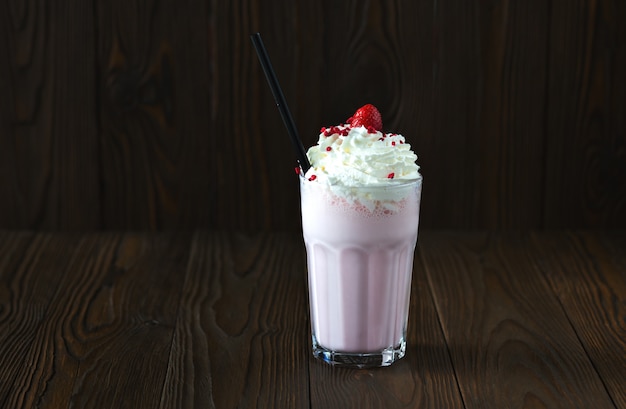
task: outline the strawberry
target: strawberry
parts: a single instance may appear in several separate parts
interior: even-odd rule
[[[370,104],[366,104],[357,110],[347,121],[352,127],[356,127],[360,126],[371,127],[378,131],[382,131],[382,118],[380,113],[374,105]]]

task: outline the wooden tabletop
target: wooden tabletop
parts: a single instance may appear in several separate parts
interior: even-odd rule
[[[626,232],[562,232],[536,233],[421,232],[415,263],[406,358],[388,368],[361,370],[331,367],[311,357],[307,298],[305,252],[301,236],[289,233],[244,234],[220,232],[170,233],[41,233],[6,231],[0,233],[0,408],[497,408],[626,408]]]

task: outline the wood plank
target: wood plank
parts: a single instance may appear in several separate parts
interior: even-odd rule
[[[626,235],[623,231],[613,233],[537,234],[533,236],[536,250],[540,257],[539,269],[555,291],[575,332],[598,372],[616,407],[626,407],[626,391],[623,384],[626,379],[626,328],[623,324],[626,316]]]
[[[258,6],[247,0],[214,3],[214,34],[209,45],[215,62],[216,75],[212,79],[211,85],[214,90],[216,100],[221,102],[215,108],[215,116],[211,130],[211,160],[215,167],[216,181],[216,216],[213,220],[218,229],[232,228],[251,231],[269,227],[271,203],[268,169],[271,165],[269,154],[275,157],[270,151],[288,153],[291,148],[272,97],[261,70],[249,36],[258,29],[261,11]],[[262,6],[276,13],[276,29],[290,26],[281,22],[293,20],[289,14],[292,9],[287,2],[275,1]],[[277,70],[288,69],[284,64],[283,55],[288,55],[293,48],[277,49],[276,44],[269,38],[265,29],[264,40],[273,63]],[[281,74],[280,81],[286,95],[290,96],[289,82]],[[285,176],[272,181],[275,187],[281,186]],[[262,114],[272,109],[271,114],[266,117]],[[259,95],[266,97],[259,102]],[[293,103],[293,98],[288,98],[289,102]]]
[[[421,249],[428,278],[432,291],[466,408],[541,407],[557,408],[588,407],[614,407],[610,397],[550,286],[541,275],[533,258],[538,254],[528,249],[529,238],[525,235],[434,233],[422,236]]]
[[[96,402],[103,407],[157,407],[167,368],[185,266],[187,261],[190,236],[172,235],[150,236],[103,234],[84,237],[57,235],[47,238],[31,267],[15,276],[14,281],[23,282],[22,293],[16,294],[14,321],[23,322],[22,327],[36,321],[37,327],[27,332],[31,342],[2,342],[13,347],[5,356],[21,357],[22,363],[14,369],[14,385],[6,399],[6,407],[86,407]],[[35,316],[29,319],[28,311]],[[14,337],[25,331],[19,330]]]
[[[54,234],[0,231],[0,368],[0,407],[83,407],[95,404],[105,407],[403,407],[497,407],[624,407],[624,335],[621,321],[626,313],[626,237],[623,232],[514,234],[450,233],[422,232],[415,264],[407,357],[392,367],[375,370],[335,369],[311,358],[303,243],[299,234],[240,235],[235,233],[161,234]]]
[[[137,1],[97,2],[98,30],[99,118],[102,129],[101,148],[102,195],[104,224],[109,228],[140,229],[169,229],[206,227],[218,218],[214,204],[219,192],[218,179],[223,176],[215,172],[211,155],[212,143],[209,138],[218,139],[216,134],[209,135],[209,123],[216,115],[211,83],[215,61],[211,61],[207,40],[210,35],[208,2],[187,0],[180,2]]]
[[[321,92],[317,84],[319,73],[313,70],[322,65],[318,62],[309,66],[300,62],[304,55],[320,58],[316,52],[320,47],[316,15],[321,17],[322,6],[317,2],[302,3],[283,0],[268,2],[262,5],[246,0],[236,0],[228,2],[216,2],[214,9],[215,36],[211,38],[211,47],[216,64],[216,72],[212,85],[219,104],[213,127],[211,157],[218,175],[217,215],[214,226],[219,229],[233,228],[246,231],[256,231],[263,229],[298,231],[300,226],[298,184],[294,169],[297,163],[293,149],[250,39],[252,33],[260,31],[288,104],[305,144],[309,145],[309,133],[318,131],[321,125],[314,122],[313,130],[305,126],[318,119],[313,116],[318,108],[308,102]]]
[[[433,66],[435,127],[426,151],[421,151],[425,177],[423,217],[425,227],[452,228],[519,228],[540,227],[542,222],[543,168],[528,164],[540,163],[544,155],[544,121],[549,3],[542,0],[529,1],[473,2],[452,1],[436,2],[434,21],[435,45]]]
[[[128,234],[120,239],[96,240],[85,253],[96,260],[85,260],[87,276],[76,289],[70,299],[61,299],[56,303],[60,306],[72,305],[75,310],[59,312],[57,316],[64,331],[56,336],[63,339],[63,344],[57,346],[55,353],[61,363],[55,365],[55,373],[73,373],[71,389],[57,388],[53,378],[48,384],[51,390],[59,393],[49,397],[52,407],[56,406],[56,400],[69,406],[86,407],[91,402],[97,402],[105,407],[157,407],[166,372],[182,286],[182,278],[187,261],[191,237],[187,235],[155,235],[151,236]]]
[[[25,257],[37,254],[33,247],[34,233],[14,232],[0,232],[0,364],[1,368],[12,368],[17,367],[21,364],[20,355],[11,355],[8,351],[21,348],[17,343],[29,341],[17,333],[22,321],[26,321],[22,328],[28,327],[28,323],[38,325],[30,320],[19,319],[19,313],[14,312],[19,305],[15,300],[20,298],[20,282],[15,278],[21,270],[27,269],[29,261]],[[15,380],[11,369],[0,371],[0,403],[5,401],[10,392],[10,387]]]
[[[168,366],[159,404],[161,408],[192,408],[196,407],[211,408],[216,408],[213,396],[213,381],[210,366],[209,349],[206,335],[202,330],[201,320],[205,310],[204,306],[213,280],[218,273],[211,266],[207,265],[206,259],[212,256],[217,250],[219,239],[206,234],[195,234],[190,249],[189,262],[182,278],[183,286],[175,324],[171,350],[168,359]]]
[[[53,235],[49,240],[56,245],[57,251],[40,258],[40,262],[34,267],[37,280],[51,280],[58,285],[53,289],[47,289],[51,296],[40,325],[34,333],[32,345],[27,350],[27,363],[19,374],[16,382],[17,390],[22,390],[23,395],[19,397],[20,407],[69,407],[74,392],[73,388],[80,363],[74,352],[79,347],[73,332],[81,307],[78,303],[85,290],[84,285],[93,284],[89,280],[99,280],[98,270],[95,274],[84,276],[85,271],[91,272],[94,265],[102,262],[101,258],[111,252],[111,248],[116,242],[115,237],[108,240],[83,239],[78,235],[71,236]],[[49,264],[53,265],[63,261],[66,263],[62,269],[48,268]],[[30,301],[24,300],[25,307],[30,307]]]
[[[309,351],[311,388],[311,408],[464,408],[456,380],[449,353],[437,316],[422,263],[422,252],[421,245],[415,259],[411,293],[411,303],[409,317],[407,340],[407,354],[403,359],[386,368],[364,369],[354,369],[330,366],[314,358]]]
[[[484,189],[480,185],[479,170],[476,166],[483,144],[478,132],[481,83],[480,65],[478,60],[480,43],[479,28],[472,24],[480,3],[476,2],[463,4],[453,1],[439,2],[433,11],[433,71],[432,75],[433,87],[434,125],[431,133],[422,136],[430,141],[420,153],[424,182],[421,214],[422,226],[427,228],[456,226],[460,228],[472,227],[479,224],[480,211],[474,203],[482,202]],[[486,47],[485,53],[489,56],[490,48]],[[499,54],[491,57],[495,59],[503,57]]]
[[[95,102],[95,30],[93,22],[93,2],[73,0],[62,3],[45,3],[33,1],[4,1],[0,6],[0,106],[0,225],[4,228],[91,229],[100,228],[100,211],[98,173],[98,135]]]
[[[303,408],[309,406],[308,374],[305,350],[309,344],[304,264],[304,246],[299,236],[274,234],[244,235],[233,233],[202,233],[197,234],[193,241],[191,258],[186,274],[170,360],[161,400],[161,407],[197,407],[236,408],[240,407],[279,408]]]
[[[252,31],[262,31],[306,146],[314,143],[319,127],[343,121],[357,105],[372,101],[381,108],[386,129],[402,132],[416,149],[425,178],[422,225],[428,228],[624,227],[626,187],[626,87],[626,27],[626,4],[616,0],[462,2],[457,0],[409,2],[296,2],[277,0],[262,6],[252,1],[210,2],[187,0],[178,3],[151,1],[80,2],[52,4],[12,0],[0,3],[0,198],[0,226],[5,228],[86,229],[111,228],[168,229],[206,227],[297,231],[299,227],[297,180],[293,175],[294,155],[248,37]]]
[[[588,227],[605,228],[626,227],[626,121],[623,116],[626,111],[626,52],[626,29],[623,23],[626,19],[626,4],[622,1],[607,0],[595,1],[575,1],[562,0],[553,2],[551,7],[548,105],[546,113],[547,144],[545,162],[545,226],[549,228],[581,228]]]
[[[169,358],[183,282],[184,271],[188,261],[191,236],[187,234],[140,235],[126,234],[115,248],[109,249],[102,245],[95,244],[95,249],[109,250],[109,254],[102,254],[102,264],[96,264],[89,275],[97,277],[82,287],[76,302],[81,308],[74,314],[68,314],[72,320],[64,336],[67,347],[67,358],[79,361],[69,403],[78,407],[88,406],[90,402],[98,402],[104,407],[157,407],[159,402]]]
[[[54,355],[43,348],[40,336],[43,328],[47,325],[48,312],[60,285],[57,275],[61,272],[67,271],[73,260],[65,254],[68,248],[76,248],[80,241],[79,236],[68,237],[64,240],[58,240],[47,234],[27,235],[12,233],[5,233],[8,240],[2,240],[2,269],[0,278],[1,282],[3,311],[0,323],[0,377],[0,407],[32,407],[38,401],[36,391],[45,388],[45,380],[52,372],[49,364]]]

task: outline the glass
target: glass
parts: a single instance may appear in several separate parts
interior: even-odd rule
[[[407,326],[414,251],[417,241],[422,178],[402,184],[386,186],[364,186],[340,189],[300,177],[301,205],[303,233],[307,254],[309,297],[313,355],[327,363],[360,367],[388,366],[405,356]]]

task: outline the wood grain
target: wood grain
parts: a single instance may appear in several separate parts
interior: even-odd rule
[[[380,107],[386,129],[403,133],[415,149],[425,178],[421,225],[426,228],[626,228],[626,76],[626,27],[626,4],[618,0],[485,1],[468,3],[457,0],[337,2],[250,1],[76,1],[62,4],[11,0],[0,5],[0,200],[0,228],[63,230],[191,230],[198,228],[298,231],[300,226],[295,158],[273,99],[250,42],[250,33],[261,31],[305,146],[315,144],[319,128],[344,121],[359,106],[369,101]]]
[[[551,228],[615,227],[624,225],[626,218],[626,124],[623,113],[626,109],[626,80],[623,74],[626,70],[626,30],[622,23],[626,17],[626,5],[620,1],[607,0],[594,2],[580,1],[553,1],[551,17],[548,100],[546,121],[545,196],[545,226]]]
[[[520,3],[513,1],[468,3],[451,1],[439,2],[435,11],[434,90],[435,115],[432,142],[422,154],[426,173],[430,167],[435,186],[430,193],[436,196],[429,200],[428,191],[424,191],[424,226],[431,227],[429,216],[439,221],[436,227],[478,227],[485,228],[537,226],[541,225],[543,168],[529,164],[541,162],[544,154],[544,136],[543,127],[546,78],[545,74],[549,7],[548,2],[538,0]]]
[[[174,342],[172,360],[164,389],[173,391],[164,396],[163,407],[199,407],[233,408],[240,407],[295,408],[308,407],[308,384],[307,355],[309,340],[305,283],[304,246],[300,238],[289,235],[260,235],[252,236],[201,233],[196,236],[186,277]],[[174,375],[182,371],[185,377]]]
[[[98,3],[96,24],[100,27],[98,39],[98,115],[101,126],[100,175],[103,187],[103,224],[110,228],[167,229],[189,229],[216,224],[217,218],[215,203],[219,194],[221,176],[215,172],[213,150],[218,137],[208,128],[215,118],[211,82],[215,61],[211,61],[208,39],[212,37],[210,30],[208,4],[200,1],[189,0],[184,2],[132,1]]]
[[[13,381],[3,385],[0,400],[4,407],[134,407],[157,407],[160,398],[166,371],[182,282],[189,238],[172,236],[148,239],[131,235],[121,238],[116,235],[84,237],[74,236],[37,236],[31,246],[33,254],[26,253],[24,263],[10,279],[14,310],[1,332],[10,336],[1,343],[8,348],[2,358],[3,373],[12,375]]]
[[[99,246],[107,252],[101,256],[105,263],[91,275],[97,277],[93,284],[87,286],[76,303],[82,307],[65,330],[64,337],[68,346],[68,356],[81,362],[75,374],[69,406],[84,407],[95,401],[103,407],[158,407],[168,364],[182,285],[182,276],[188,260],[189,235],[174,235],[146,237],[130,234],[123,237],[118,246],[108,249],[103,245]],[[143,379],[138,389],[138,379]],[[104,382],[105,386],[95,386]]]
[[[554,293],[539,272],[528,249],[529,238],[525,235],[470,234],[458,235],[453,239],[445,234],[423,235],[421,246],[424,264],[432,291],[466,408],[540,407],[559,408],[614,407],[611,398]]]
[[[0,408],[120,407],[125,408],[245,408],[249,407],[322,408],[429,408],[624,408],[624,308],[626,296],[626,237],[623,232],[522,233],[422,232],[414,267],[407,356],[389,368],[356,370],[332,367],[312,358],[307,301],[305,251],[300,234],[282,233],[241,234],[232,232],[160,233],[41,233],[0,231]]]
[[[0,128],[0,227],[9,228],[79,229],[100,227],[100,210],[98,132],[95,110],[95,73],[93,69],[94,55],[95,29],[92,23],[93,3],[76,0],[63,3],[10,0],[0,4]]]
[[[25,257],[32,257],[37,254],[32,248],[33,234],[17,232],[13,233],[0,235],[0,364],[2,368],[10,368],[19,367],[23,362],[21,354],[10,353],[14,351],[22,351],[27,350],[32,340],[27,334],[32,331],[37,324],[30,321],[31,327],[21,322],[20,316],[24,311],[16,312],[17,301],[14,294],[15,288],[21,286],[20,282],[14,281],[12,277],[17,275],[18,271],[26,269],[22,262]],[[0,372],[0,402],[6,402],[16,378],[14,371],[4,370]]]
[[[274,11],[286,21],[293,21],[292,11],[294,7],[290,2],[274,2],[261,5],[249,0],[240,0],[231,2],[216,2],[214,12],[216,35],[211,39],[216,72],[212,84],[218,104],[215,113],[216,120],[212,125],[212,157],[216,170],[218,192],[215,222],[218,228],[227,228],[234,224],[251,231],[267,228],[273,223],[272,203],[279,209],[285,209],[285,203],[273,199],[289,195],[294,198],[297,191],[293,160],[279,173],[270,171],[274,163],[284,165],[287,158],[293,159],[285,130],[252,46],[250,35],[259,29],[263,15],[260,10],[267,8],[267,18]],[[287,31],[290,25],[280,24],[275,20],[271,31],[280,31],[273,37],[269,35],[264,36],[270,57],[278,72],[289,71],[292,67],[289,58],[294,48],[294,43],[284,49],[270,38],[281,38],[286,42],[293,34]],[[294,104],[289,76],[281,75],[280,82],[288,101]],[[297,209],[294,201],[289,220],[297,225]],[[291,179],[291,188],[285,182]],[[280,157],[280,163],[273,162]],[[217,118],[230,118],[225,121]]]
[[[553,288],[571,324],[600,376],[616,407],[626,407],[626,392],[623,385],[626,375],[626,328],[623,323],[626,312],[626,236],[622,233],[599,234],[581,233],[569,235],[548,234],[544,233],[534,237],[541,272]]]
[[[0,330],[3,352],[0,356],[3,380],[1,385],[0,400],[3,407],[33,407],[38,401],[38,397],[45,388],[46,381],[52,372],[51,362],[54,356],[48,347],[53,340],[49,331],[48,311],[55,298],[59,293],[59,280],[55,276],[60,271],[67,270],[72,261],[70,257],[54,257],[66,251],[68,247],[76,247],[80,241],[79,237],[69,237],[65,240],[53,240],[50,236],[40,235],[32,238],[27,247],[23,247],[24,241],[9,236],[8,240],[3,240],[2,253],[3,259],[10,254],[15,255],[13,263],[3,263],[2,281],[3,292],[2,303],[8,307],[3,317]]]

